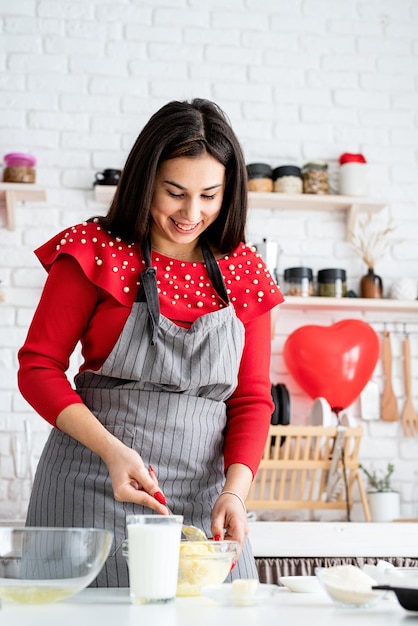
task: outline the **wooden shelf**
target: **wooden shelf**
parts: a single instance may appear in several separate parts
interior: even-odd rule
[[[280,307],[284,309],[337,310],[356,310],[390,312],[405,312],[418,313],[418,300],[408,301],[383,298],[384,299],[352,298],[340,298],[318,297],[313,296],[307,297],[285,296],[285,301]]]
[[[384,200],[379,200],[360,197],[336,195],[290,194],[259,192],[249,192],[249,209],[297,210],[335,211],[339,210],[347,212],[347,238],[350,238],[354,228],[356,217],[360,212],[373,213],[381,211],[387,204]]]
[[[6,208],[6,222],[8,230],[14,230],[15,226],[14,218],[16,202],[23,202],[28,201],[41,202],[47,200],[46,190],[33,184],[25,183],[4,183],[0,183],[0,199],[4,199]]]

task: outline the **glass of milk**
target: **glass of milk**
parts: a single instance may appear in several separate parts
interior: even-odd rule
[[[174,600],[176,593],[181,535],[183,516],[179,515],[172,515],[166,516],[149,514],[151,515],[127,515],[128,551],[131,602],[135,604],[160,603],[166,603]]]

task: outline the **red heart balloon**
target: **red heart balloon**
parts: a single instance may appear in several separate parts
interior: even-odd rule
[[[300,386],[313,398],[324,397],[330,405],[333,411],[338,412],[348,406],[356,399],[371,377],[378,360],[380,348],[378,336],[370,325],[360,320],[346,319],[330,326],[308,325],[299,328],[289,335],[284,345],[283,358],[291,374]]]

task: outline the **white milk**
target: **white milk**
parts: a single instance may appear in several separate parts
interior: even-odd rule
[[[128,519],[128,537],[130,590],[131,600],[135,603],[154,603],[171,601],[175,597],[177,584],[182,516],[137,516],[139,522]],[[144,518],[142,524],[139,518]]]

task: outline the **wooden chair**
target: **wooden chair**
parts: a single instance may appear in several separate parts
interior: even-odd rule
[[[361,427],[280,426],[271,426],[258,472],[251,487],[246,503],[247,510],[294,510],[298,509],[315,510],[346,510],[348,522],[353,501],[352,495],[354,485],[357,485],[366,522],[371,520],[366,495],[361,478],[358,459],[359,448],[363,432]]]

